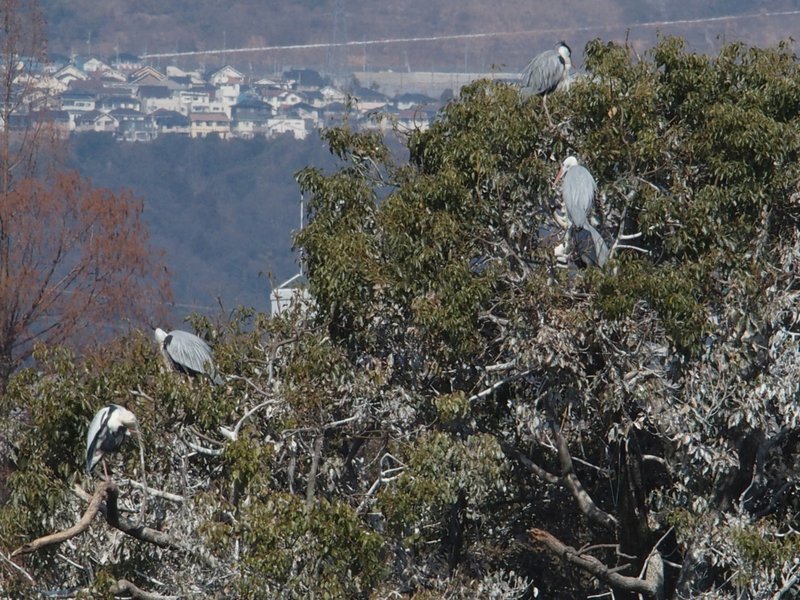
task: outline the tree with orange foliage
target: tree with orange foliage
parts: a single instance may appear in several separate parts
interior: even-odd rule
[[[121,319],[146,323],[153,311],[158,311],[170,294],[163,269],[154,269],[146,229],[141,219],[142,203],[127,193],[119,194],[93,187],[75,173],[59,173],[49,183],[26,178],[1,197],[0,217],[3,223],[3,263],[0,272],[0,385],[31,353],[34,343],[66,343],[81,347],[100,330]]]
[[[36,0],[0,0],[0,179],[0,393],[14,370],[31,355],[35,343],[60,344],[83,348],[101,332],[110,332],[118,322],[144,323],[172,297],[164,269],[159,269],[148,245],[148,235],[142,219],[142,202],[125,193],[96,188],[73,172],[41,167],[42,157],[52,155],[47,126],[33,122],[22,132],[7,126],[13,114],[25,114],[33,88],[32,63],[44,57],[43,19]]]

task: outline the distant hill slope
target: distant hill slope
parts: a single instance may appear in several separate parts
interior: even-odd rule
[[[694,19],[800,9],[795,0],[758,1],[734,0],[701,2],[653,0],[595,0],[591,3],[578,0],[510,0],[502,2],[463,0],[449,2],[361,0],[287,0],[280,2],[241,0],[228,3],[207,0],[141,1],[104,0],[101,4],[84,0],[41,0],[49,25],[50,49],[56,52],[113,56],[116,51],[128,51],[136,54],[265,46],[446,36],[496,32],[504,35],[435,41],[420,41],[352,47],[335,51],[326,48],[176,59],[183,66],[191,66],[199,60],[209,67],[229,62],[259,70],[296,64],[347,71],[366,69],[423,70],[487,70],[497,63],[519,70],[534,53],[565,37],[579,54],[588,38],[625,39],[648,45],[658,31],[685,36],[699,50],[711,49],[723,39],[742,39],[753,45],[772,44],[795,33],[800,22],[798,15],[689,23]],[[170,65],[175,59],[162,59]],[[664,22],[681,20],[673,25]]]
[[[165,266],[171,274],[178,316],[193,312],[216,312],[218,297],[227,311],[241,303],[267,311],[271,278],[278,284],[298,269],[292,250],[291,234],[300,226],[300,197],[294,174],[306,165],[331,166],[333,159],[317,135],[301,142],[287,136],[269,140],[222,140],[211,138],[196,140],[175,136],[165,136],[146,144],[120,143],[103,134],[84,134],[72,137],[72,165],[99,186],[114,189],[129,189],[145,201],[145,219],[150,229],[152,245],[165,251]]]

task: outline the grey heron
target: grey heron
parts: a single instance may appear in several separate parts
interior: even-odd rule
[[[168,333],[159,328],[155,328],[155,338],[158,343],[161,353],[169,367],[176,371],[194,376],[199,375],[205,375],[215,384],[220,385],[224,382],[217,372],[212,353],[210,348],[206,342],[196,335],[182,330],[173,330]]]
[[[560,41],[550,50],[544,51],[533,58],[523,71],[520,78],[520,95],[525,98],[537,95],[543,95],[543,104],[548,120],[552,124],[546,102],[547,95],[556,90],[559,85],[568,78],[571,62],[571,49],[564,41]]]
[[[102,460],[105,477],[109,479],[104,459],[106,453],[116,452],[121,446],[129,432],[139,436],[138,422],[134,414],[126,408],[115,404],[111,404],[100,409],[95,415],[91,422],[87,435],[85,468],[87,473],[91,473],[96,464]]]
[[[555,180],[554,185],[563,179],[562,190],[562,197],[565,209],[572,225],[578,230],[583,229],[588,223],[588,216],[591,210],[593,201],[597,188],[595,180],[591,173],[577,161],[576,157],[570,156],[564,160]]]
[[[602,268],[608,260],[610,251],[605,241],[601,235],[591,224],[587,222],[582,230],[573,230],[575,246],[580,257],[584,264],[588,266],[597,266]]]

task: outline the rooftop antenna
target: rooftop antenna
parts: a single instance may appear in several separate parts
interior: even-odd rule
[[[300,193],[300,232],[304,227],[304,194],[301,188]],[[300,268],[299,273],[302,277],[304,270],[304,255],[301,249],[299,264]]]

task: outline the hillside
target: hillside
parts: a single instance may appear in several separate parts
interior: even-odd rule
[[[165,252],[164,266],[170,273],[177,305],[176,316],[194,311],[215,312],[218,297],[227,311],[241,304],[267,310],[271,279],[277,284],[297,271],[296,259],[291,250],[291,235],[299,226],[299,191],[293,174],[310,163],[322,167],[333,164],[332,157],[316,135],[299,142],[288,136],[267,141],[263,139],[222,141],[215,138],[196,140],[175,136],[165,136],[146,144],[123,144],[103,134],[84,134],[72,138],[72,165],[99,186],[115,190],[130,189],[145,202],[145,216],[153,245]]]
[[[702,51],[715,49],[723,39],[739,39],[752,44],[771,45],[792,35],[800,24],[799,15],[688,22],[692,20],[797,9],[791,0],[771,2],[681,2],[614,0],[547,2],[542,0],[487,3],[476,0],[460,2],[427,2],[420,0],[401,2],[375,2],[364,0],[293,0],[278,3],[242,0],[223,5],[219,2],[178,0],[168,3],[145,0],[136,3],[108,0],[100,4],[82,0],[42,0],[49,27],[50,51],[55,52],[111,56],[121,50],[139,54],[196,51],[212,49],[311,44],[488,33],[499,34],[485,37],[356,46],[331,52],[328,48],[162,59],[188,67],[199,61],[214,66],[225,61],[260,70],[296,64],[344,72],[363,69],[424,70],[487,70],[500,63],[519,70],[535,51],[565,37],[578,50],[591,38],[623,40],[627,38],[639,47],[649,47],[658,32],[683,35],[692,46]]]

